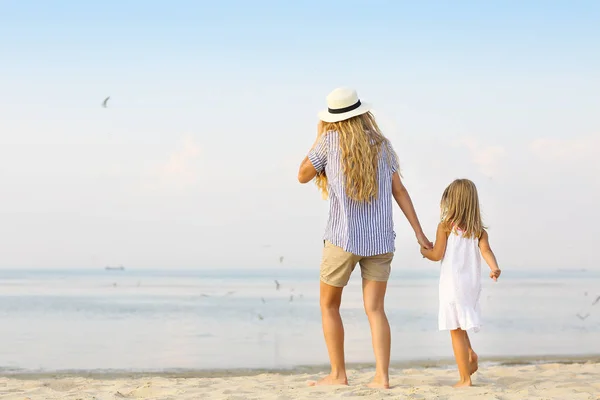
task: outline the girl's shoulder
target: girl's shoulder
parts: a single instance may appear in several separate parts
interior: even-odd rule
[[[443,230],[448,235],[453,232],[454,228],[454,224],[446,220],[441,220],[438,226],[438,229]]]

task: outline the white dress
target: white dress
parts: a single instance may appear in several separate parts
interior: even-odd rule
[[[457,329],[478,331],[481,325],[479,300],[481,291],[481,256],[477,238],[464,238],[461,230],[455,230],[449,234],[445,254],[441,262],[441,271],[439,285],[439,330],[453,330]]]

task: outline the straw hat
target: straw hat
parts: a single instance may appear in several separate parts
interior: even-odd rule
[[[330,122],[330,123],[342,121],[369,112],[371,109],[371,105],[360,101],[355,90],[347,88],[336,88],[326,97],[328,109],[320,112],[318,114],[319,119],[325,122]]]

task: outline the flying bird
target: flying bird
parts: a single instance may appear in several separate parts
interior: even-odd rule
[[[106,97],[102,103],[102,105],[105,109],[107,107],[107,103],[110,98],[110,96],[107,97],[107,99]]]
[[[592,306],[595,305],[599,302],[600,302],[600,296],[598,296],[594,301],[592,304]]]
[[[276,285],[276,290],[279,290],[280,288],[280,283],[276,280],[274,281]]]
[[[589,313],[584,316],[583,316],[578,313],[577,315],[576,313],[577,317],[581,320],[585,320],[588,316],[589,317],[590,314]]]

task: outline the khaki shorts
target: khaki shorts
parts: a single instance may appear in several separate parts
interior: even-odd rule
[[[361,266],[361,278],[372,281],[387,282],[391,271],[391,264],[393,257],[393,253],[364,257],[347,252],[341,248],[326,241],[324,246],[322,260],[320,270],[320,277],[321,281],[329,285],[337,287],[342,287],[346,286],[353,271],[357,263]]]

